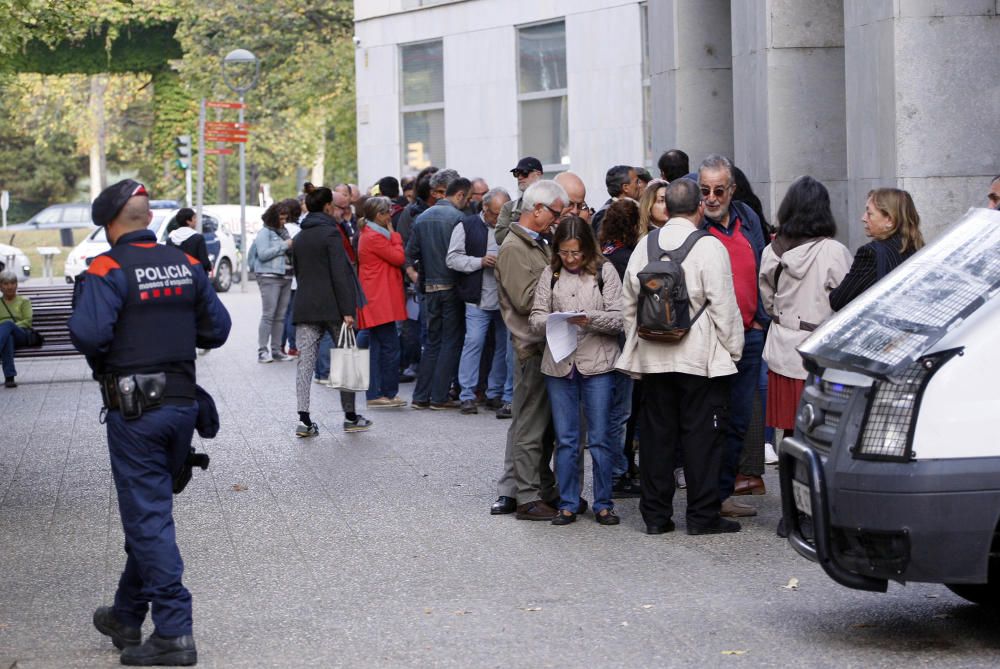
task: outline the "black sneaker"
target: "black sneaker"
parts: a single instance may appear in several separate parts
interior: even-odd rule
[[[157,666],[161,665],[176,666],[189,666],[197,664],[197,653],[192,634],[169,638],[162,637],[153,632],[142,645],[131,646],[124,649],[120,657],[121,664],[129,666]]]
[[[343,426],[345,432],[358,432],[367,431],[373,425],[373,421],[366,418],[360,414],[357,414],[355,420],[351,421],[345,419]]]
[[[102,606],[93,613],[93,624],[99,632],[111,638],[113,645],[120,650],[130,646],[138,646],[141,641],[141,629],[128,626],[122,623],[115,617],[112,607]]]
[[[495,413],[497,419],[512,419],[512,407],[511,403],[504,403],[500,408],[496,410],[496,415]]]
[[[461,402],[460,411],[461,414],[478,414],[478,409],[475,400],[465,400]]]
[[[613,481],[612,492],[612,498],[616,499],[633,498],[637,498],[641,496],[641,487],[632,480],[626,476],[624,476]]]

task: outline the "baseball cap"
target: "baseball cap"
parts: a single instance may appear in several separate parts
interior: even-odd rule
[[[137,196],[144,196],[148,197],[148,193],[143,184],[131,179],[125,179],[108,187],[99,194],[92,204],[92,221],[99,226],[106,226],[115,219],[130,198]]]
[[[535,171],[542,172],[543,168],[541,162],[536,158],[528,156],[521,158],[515,168],[510,170],[511,173],[522,172],[530,172]]]

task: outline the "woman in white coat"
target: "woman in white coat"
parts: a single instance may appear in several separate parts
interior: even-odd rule
[[[773,317],[762,355],[768,365],[768,386],[766,424],[777,429],[794,430],[797,406],[808,374],[796,349],[818,325],[833,313],[829,301],[829,293],[839,285],[851,266],[852,255],[844,245],[834,239],[836,225],[831,211],[828,191],[823,184],[809,176],[803,176],[791,184],[777,212],[778,231],[774,240],[763,252],[759,276],[759,286],[765,309]]]

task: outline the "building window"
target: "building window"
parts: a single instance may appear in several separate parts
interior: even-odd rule
[[[403,146],[402,171],[403,176],[414,175],[428,165],[445,165],[443,59],[443,46],[441,40],[400,46],[402,91],[401,102],[401,117]]]
[[[644,2],[640,6],[640,27],[642,43],[642,86],[643,120],[644,164],[647,168],[653,169],[655,158],[653,154],[652,125],[651,80],[648,4]]]
[[[568,134],[568,122],[565,23],[560,21],[518,28],[519,109],[520,125],[520,156],[530,155],[539,158],[546,172],[567,170],[570,162]]]

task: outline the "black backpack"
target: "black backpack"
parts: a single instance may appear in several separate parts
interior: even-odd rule
[[[683,338],[708,305],[707,301],[692,318],[690,315],[690,303],[682,263],[695,244],[701,239],[711,235],[705,230],[694,230],[679,248],[670,251],[662,252],[658,242],[660,228],[647,234],[648,264],[638,273],[639,289],[637,315],[638,335],[641,339],[669,343],[676,342]]]

